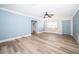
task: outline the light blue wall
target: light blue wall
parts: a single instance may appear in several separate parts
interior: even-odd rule
[[[44,21],[39,21],[41,20],[37,21],[37,32],[43,32],[44,30]]]
[[[35,19],[33,19],[31,20],[36,21],[36,31],[39,32],[44,32],[44,21],[42,21]]]
[[[31,19],[28,17],[23,16],[14,14],[6,11],[0,10],[0,40],[11,38],[23,35],[27,35],[31,33]]]
[[[62,24],[62,28],[63,34],[65,34],[70,35],[71,33],[71,28],[70,24],[71,24],[70,20],[63,20]]]
[[[79,10],[73,18],[73,35],[79,34]]]
[[[9,12],[2,10],[0,10],[0,40],[2,40],[16,37],[18,36],[31,34],[31,20],[37,20],[35,19],[34,18],[25,16],[19,15]],[[44,23],[45,22],[39,21],[37,21],[37,31],[40,32],[44,31],[44,25],[43,27]]]

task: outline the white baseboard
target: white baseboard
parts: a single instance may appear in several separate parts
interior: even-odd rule
[[[27,34],[29,35],[24,35],[11,38],[2,40],[1,39],[0,43],[13,40],[18,39],[24,37],[31,36],[31,34]]]
[[[73,35],[74,39],[75,39],[77,44],[79,44],[79,34],[77,33]]]
[[[73,36],[73,34],[70,35]]]
[[[36,32],[39,33],[44,33],[42,32]]]
[[[50,33],[61,34],[63,33],[55,32],[45,31],[43,32]]]

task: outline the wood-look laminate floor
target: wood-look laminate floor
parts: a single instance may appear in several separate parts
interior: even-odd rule
[[[77,42],[70,36],[59,35],[55,34],[47,33],[40,33],[42,34],[38,34],[27,37],[24,37],[19,39],[13,40],[8,42],[0,43],[0,54],[78,54],[79,52],[79,45],[75,43]]]

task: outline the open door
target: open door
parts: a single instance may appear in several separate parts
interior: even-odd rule
[[[32,32],[31,34],[36,34],[36,25],[37,21],[32,20],[31,22],[32,26],[31,31],[32,29],[31,33]]]

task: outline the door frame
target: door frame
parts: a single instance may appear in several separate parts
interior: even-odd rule
[[[32,35],[34,30],[36,34],[37,32],[37,28],[36,24],[37,26],[37,21],[33,20],[31,20],[31,33]],[[32,28],[34,27],[35,29]],[[33,26],[33,25],[34,25],[35,26]]]

